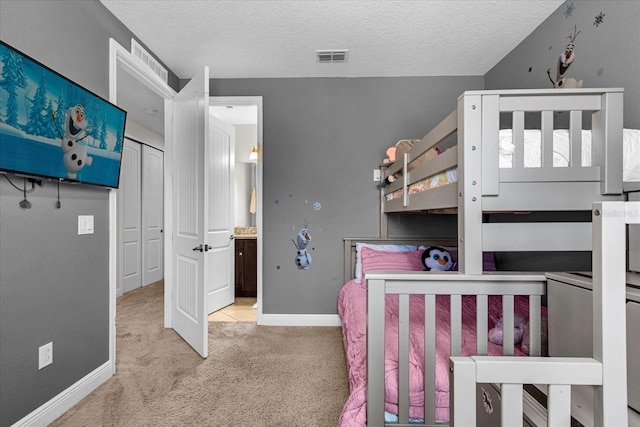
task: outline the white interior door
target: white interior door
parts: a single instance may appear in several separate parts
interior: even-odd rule
[[[205,286],[210,276],[209,265],[204,260],[207,254],[204,250],[206,232],[209,228],[209,180],[205,179],[208,167],[206,161],[210,156],[207,142],[209,135],[209,124],[208,101],[209,69],[205,66],[176,96],[173,101],[173,131],[172,140],[176,147],[173,151],[172,167],[173,251],[172,255],[173,269],[172,327],[204,358],[208,355],[208,334],[207,303]]]
[[[123,159],[121,167],[121,176],[122,180],[119,192],[120,218],[122,218],[121,233],[121,245],[120,258],[122,291],[127,292],[142,286],[141,257],[142,242],[141,221],[140,213],[141,207],[141,144],[125,138],[124,143]]]
[[[142,285],[145,286],[163,279],[164,275],[164,251],[163,226],[164,218],[163,211],[164,153],[160,150],[147,145],[142,145],[142,152],[143,165],[142,180],[143,197],[142,210]]]
[[[206,162],[208,166],[209,195],[209,227],[206,240],[208,244],[205,260],[211,271],[216,273],[210,275],[207,282],[208,314],[233,303],[235,294],[234,269],[235,251],[233,242],[234,214],[234,176],[235,158],[234,154],[235,138],[234,127],[211,115],[209,133],[210,131],[208,157]]]

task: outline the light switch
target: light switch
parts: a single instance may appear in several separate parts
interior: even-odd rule
[[[78,215],[78,235],[89,234],[94,234],[94,215]]]

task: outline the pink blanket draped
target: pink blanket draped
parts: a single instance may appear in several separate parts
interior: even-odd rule
[[[338,312],[342,320],[343,339],[345,348],[350,389],[350,395],[344,406],[338,425],[340,427],[366,426],[366,284],[351,280],[340,290],[338,298]],[[424,418],[424,395],[423,391],[424,363],[424,296],[412,295],[410,299],[410,370],[409,416],[415,418]],[[436,296],[436,420],[448,422],[449,396],[448,362],[450,345],[450,326],[449,303],[450,299],[448,295]],[[385,340],[385,410],[397,415],[398,389],[398,299],[396,295],[388,295],[386,299]],[[475,297],[464,296],[463,303],[462,353],[466,356],[476,354],[476,322]],[[489,313],[497,318],[501,315],[501,296],[489,297]],[[515,311],[528,319],[528,298],[517,296],[515,300]],[[489,342],[489,355],[502,355],[502,347]],[[517,346],[515,350],[516,355],[524,355]]]

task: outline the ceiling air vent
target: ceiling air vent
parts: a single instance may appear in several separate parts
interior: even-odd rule
[[[168,73],[166,69],[139,44],[136,40],[132,38],[131,41],[131,53],[137,57],[166,83],[168,82]]]
[[[342,62],[346,62],[348,50],[346,49],[339,50],[316,50],[317,61],[321,63],[329,63]]]

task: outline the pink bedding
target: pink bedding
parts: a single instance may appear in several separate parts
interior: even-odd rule
[[[350,393],[338,423],[338,427],[366,426],[366,283],[361,283],[351,280],[340,290],[338,298],[338,312],[342,320],[343,340],[346,354]],[[409,417],[423,418],[424,414],[423,390],[424,352],[424,298],[418,295],[410,297],[410,399]],[[437,326],[436,343],[437,362],[436,373],[436,418],[440,421],[449,421],[448,411],[449,405],[448,363],[450,343],[449,334],[449,296],[443,295],[436,298],[436,322]],[[386,299],[385,342],[386,351],[385,374],[385,410],[394,414],[398,413],[397,405],[398,347],[397,317],[398,297],[390,294]],[[472,355],[476,352],[475,323],[475,297],[463,297],[463,355]],[[501,313],[501,297],[489,297],[489,313],[498,318]],[[516,311],[528,319],[528,299],[524,297],[516,297],[515,305]],[[502,355],[502,347],[489,342],[489,355]],[[515,350],[516,355],[524,355],[517,346]]]

